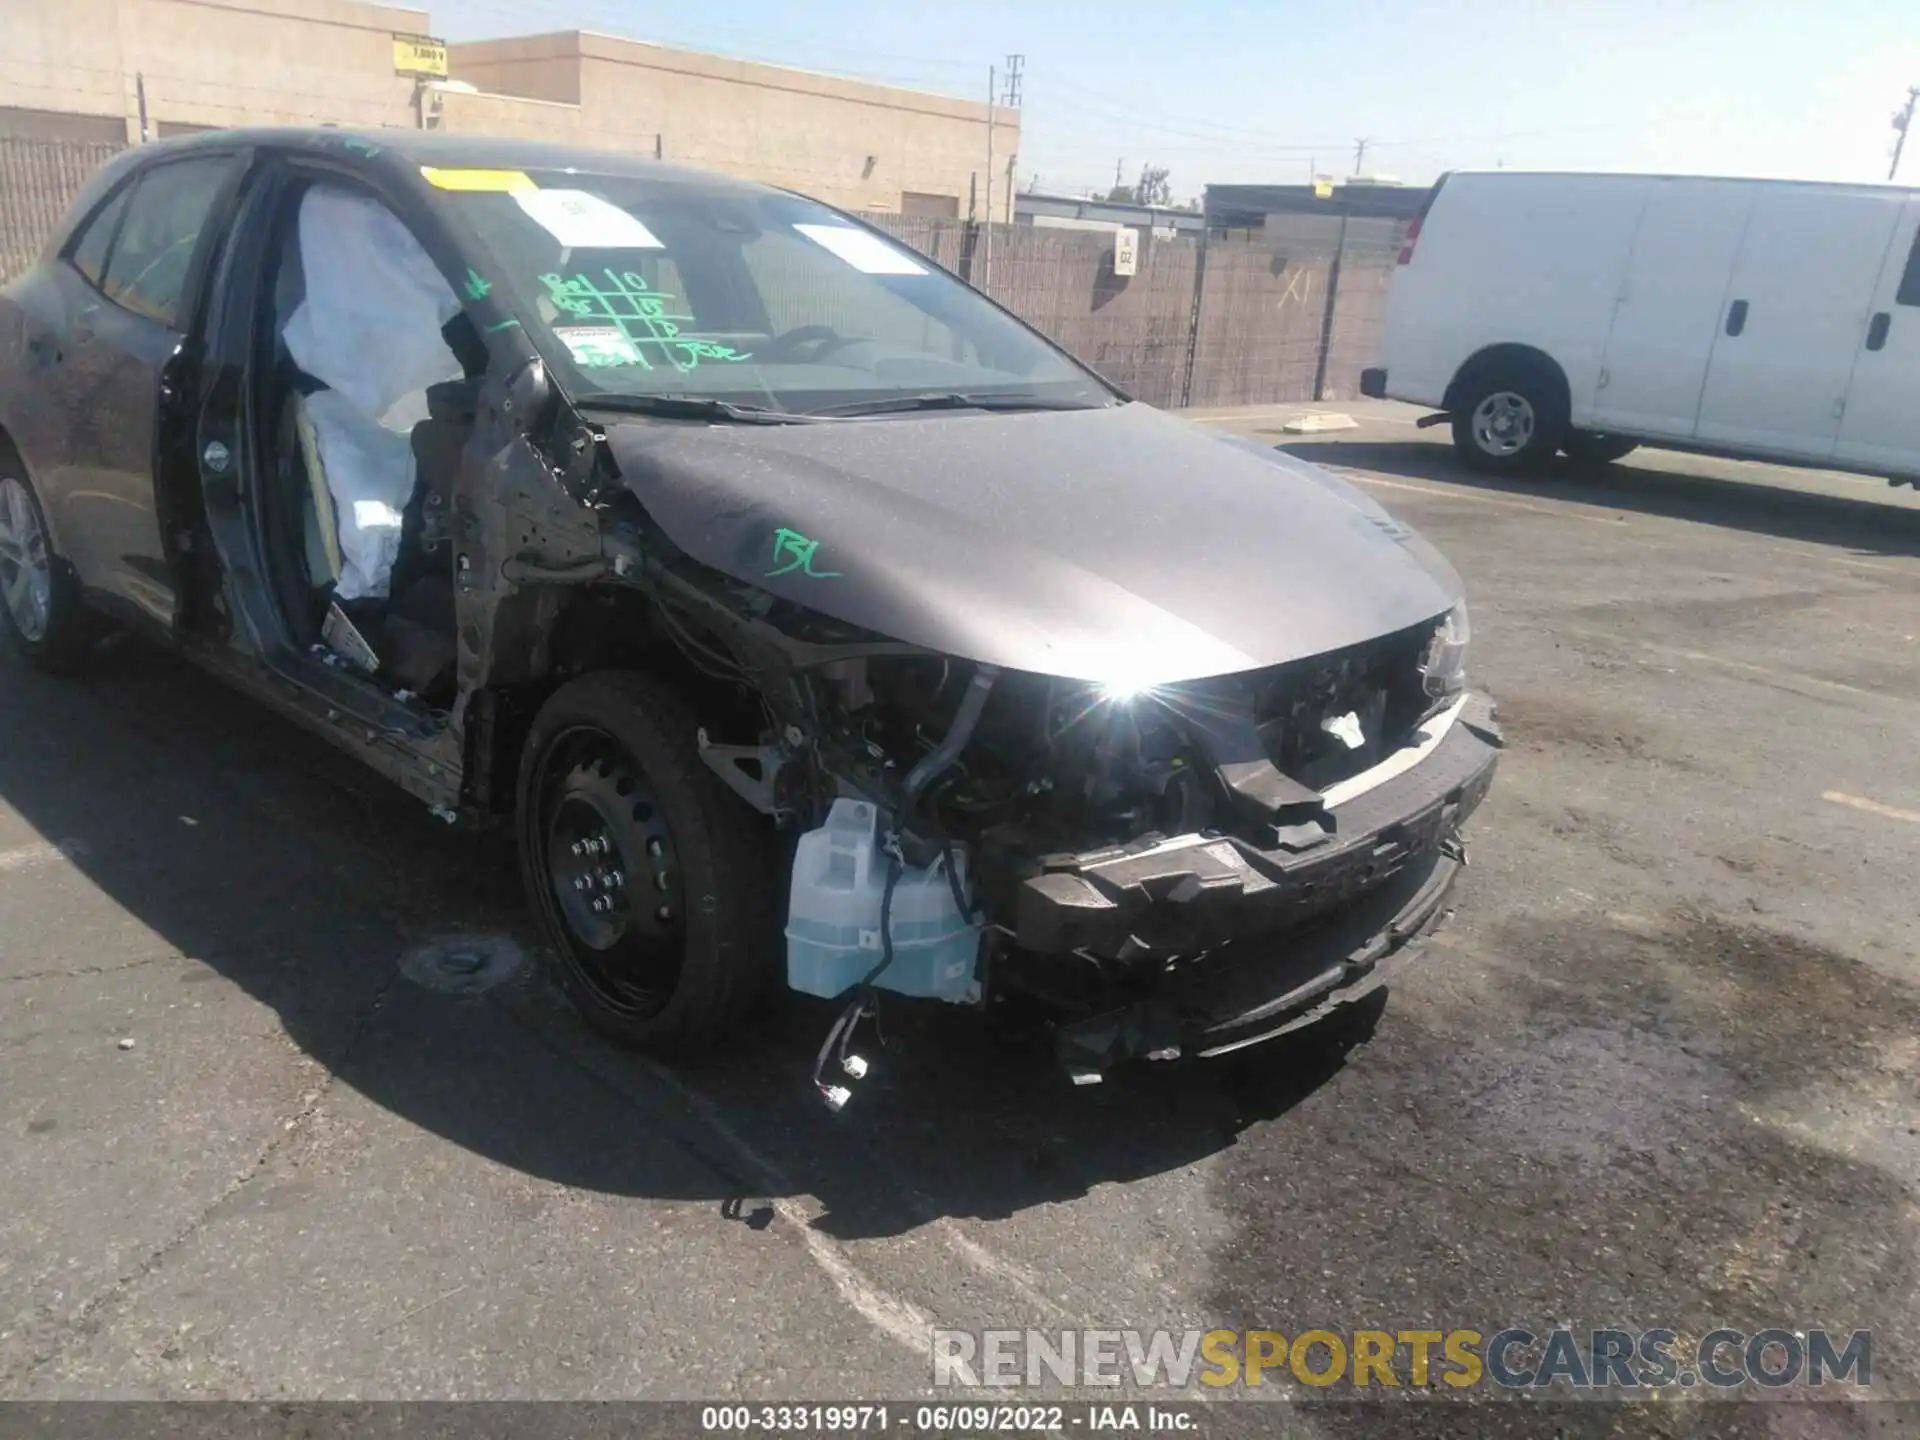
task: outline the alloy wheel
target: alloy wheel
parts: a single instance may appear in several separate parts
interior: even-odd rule
[[[52,600],[51,560],[47,540],[30,494],[17,478],[0,478],[0,595],[15,626],[28,642],[37,642],[45,637],[50,620]]]

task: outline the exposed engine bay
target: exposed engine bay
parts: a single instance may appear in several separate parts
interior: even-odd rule
[[[826,1077],[834,1053],[850,1078],[866,1071],[846,1045],[882,989],[978,1004],[1008,993],[1041,999],[1060,1017],[1055,1043],[1073,1078],[1089,1084],[1118,1059],[1223,1052],[1306,1022],[1372,976],[1376,960],[1433,922],[1464,852],[1457,828],[1488,788],[1498,736],[1489,705],[1465,693],[1466,606],[1326,654],[1203,679],[1136,685],[1044,675],[925,651],[792,603],[694,561],[635,512],[610,542],[614,573],[654,595],[658,634],[709,679],[726,683],[760,723],[753,735],[702,729],[702,757],[743,799],[807,841],[852,801],[874,809],[886,871],[876,936],[870,920],[856,966],[822,987],[789,975],[795,988],[854,997],[823,1048],[814,1081],[836,1109],[850,1092]],[[965,983],[948,987],[898,972],[896,886],[917,880],[950,888],[953,914],[973,928]],[[1386,922],[1367,927],[1329,963],[1300,941],[1367,896],[1387,903]]]

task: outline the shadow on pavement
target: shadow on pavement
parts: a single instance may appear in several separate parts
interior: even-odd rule
[[[1611,465],[1578,466],[1559,458],[1530,479],[1487,476],[1463,465],[1448,446],[1430,441],[1299,441],[1275,447],[1298,459],[1327,467],[1347,467],[1520,498],[1565,499],[1625,511],[1705,523],[1780,538],[1848,547],[1863,554],[1920,555],[1920,509],[1863,498],[1823,494],[1769,484],[1758,470],[1752,479],[1682,473],[1636,464],[1637,454]],[[1861,496],[1871,497],[1873,480],[1866,480]]]
[[[352,760],[170,656],[129,644],[88,680],[54,681],[0,649],[0,800],[48,840],[74,846],[72,862],[100,894],[77,901],[126,931],[124,915],[199,965],[146,967],[125,980],[129,1000],[152,1005],[160,1046],[173,985],[182,1003],[222,1001],[200,981],[222,977],[275,1012],[289,1039],[330,1071],[340,1103],[356,1093],[406,1122],[514,1170],[568,1186],[661,1199],[714,1200],[751,1224],[780,1193],[813,1194],[826,1206],[820,1227],[840,1236],[895,1234],[942,1216],[997,1216],[1083,1194],[1094,1185],[1168,1172],[1233,1145],[1246,1127],[1287,1110],[1336,1073],[1379,1011],[1357,1006],[1348,1020],[1230,1063],[1145,1068],[1081,1090],[1068,1085],[1043,1048],[992,1030],[973,1014],[897,1006],[885,1016],[891,1045],[860,1044],[876,1069],[847,1114],[828,1115],[809,1084],[810,1065],[835,1007],[786,996],[723,1052],[674,1071],[616,1050],[590,1035],[533,967],[480,997],[445,994],[402,978],[398,962],[408,948],[461,931],[508,935],[533,947],[506,836],[455,833]],[[0,978],[39,968],[17,957],[48,954],[77,967],[89,961],[62,901],[27,899],[28,932],[0,948]]]

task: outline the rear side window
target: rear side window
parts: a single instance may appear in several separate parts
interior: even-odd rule
[[[101,286],[112,243],[126,208],[132,186],[124,186],[87,222],[70,251],[71,262],[92,285]]]
[[[1920,306],[1920,230],[1917,230],[1906,262],[1906,266],[1896,296],[1896,303],[1905,306]]]
[[[236,162],[228,156],[178,161],[153,168],[140,178],[128,203],[125,219],[107,257],[103,291],[125,308],[173,328],[179,328],[181,307],[199,240],[220,191]]]

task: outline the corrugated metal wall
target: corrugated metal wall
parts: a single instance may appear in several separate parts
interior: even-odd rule
[[[1210,406],[1350,398],[1358,394],[1358,374],[1375,354],[1404,221],[1295,214],[1270,216],[1265,230],[1216,233],[1206,238],[1141,239],[1137,274],[1123,279],[1112,274],[1110,234],[996,223],[989,243],[985,227],[954,219],[888,214],[865,218],[986,292],[1125,390],[1152,404]],[[0,137],[0,283],[22,271],[90,173],[119,149],[111,144]]]

